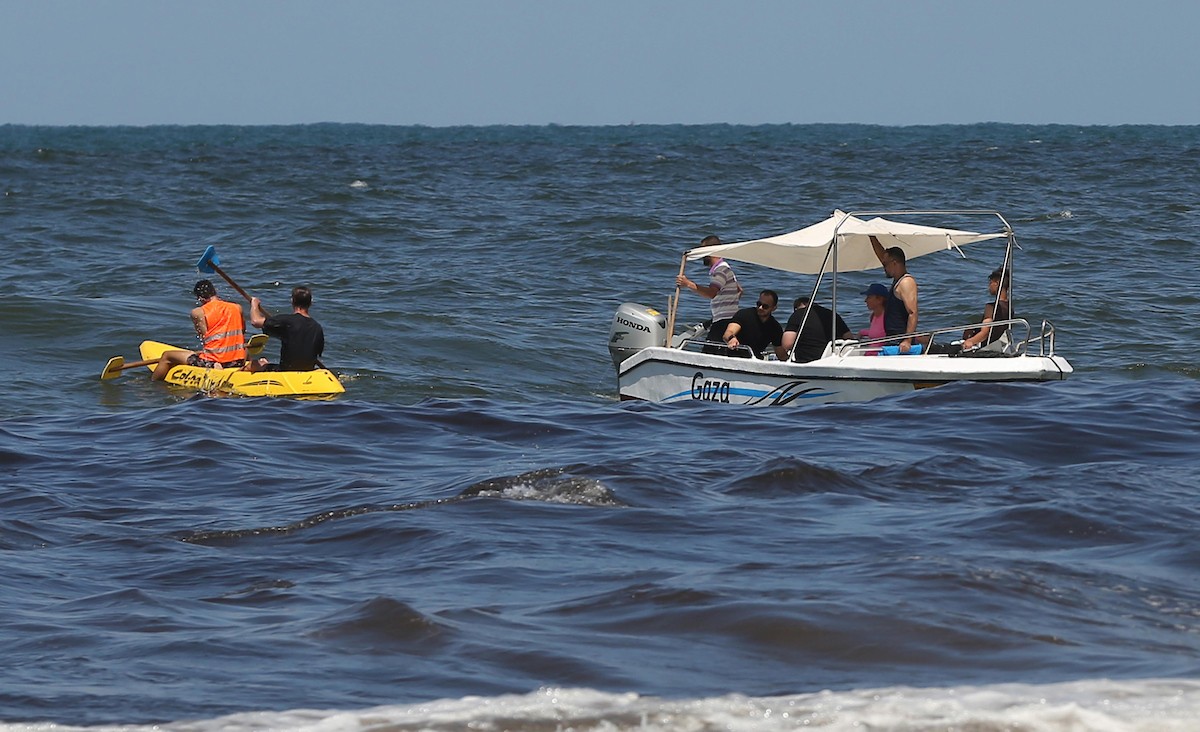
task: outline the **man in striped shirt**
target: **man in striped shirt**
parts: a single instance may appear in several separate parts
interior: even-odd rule
[[[732,268],[723,258],[712,256],[704,256],[702,262],[709,269],[710,283],[706,285],[700,285],[682,274],[677,276],[676,281],[679,287],[694,290],[700,295],[710,299],[712,321],[707,339],[714,341],[722,341],[725,330],[739,309],[740,297],[743,291]],[[710,235],[701,240],[700,246],[716,246],[722,244],[718,236]]]

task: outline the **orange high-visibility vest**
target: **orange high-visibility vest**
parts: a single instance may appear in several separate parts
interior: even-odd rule
[[[199,353],[201,358],[224,364],[239,360],[244,360],[246,356],[242,319],[240,309],[236,304],[212,298],[202,306],[207,329],[203,339],[202,349]]]

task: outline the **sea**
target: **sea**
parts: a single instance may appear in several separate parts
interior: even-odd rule
[[[0,127],[0,730],[629,731],[917,730],[1050,732],[1200,730],[1200,127],[982,124],[945,126],[791,125],[425,127],[321,124],[292,126]],[[1068,380],[1037,384],[955,384],[867,402],[758,409],[700,402],[669,406],[619,400],[606,337],[615,310],[626,301],[666,310],[683,253],[711,233],[730,241],[783,234],[844,211],[980,209],[1000,212],[1015,230],[1013,309],[1038,327],[1047,320],[1074,372]],[[310,285],[327,344],[323,360],[347,388],[336,399],[230,398],[172,389],[138,368],[102,381],[108,359],[137,360],[143,339],[195,346],[189,316],[199,257],[212,246],[226,275],[273,310],[286,311],[291,286]],[[981,313],[1004,247],[985,243],[909,261],[920,284],[922,326],[950,326]],[[814,278],[732,263],[750,297],[770,287],[786,302],[811,290]],[[859,290],[886,277],[878,271],[845,274],[844,314],[853,329],[867,327]],[[682,293],[680,323],[707,318],[708,301]],[[243,300],[218,277],[222,297]]]

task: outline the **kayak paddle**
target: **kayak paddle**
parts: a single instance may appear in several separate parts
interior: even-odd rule
[[[158,363],[158,358],[138,361],[126,364],[122,355],[109,359],[101,375],[101,380],[108,380],[118,378],[124,370],[142,366],[147,366]]]
[[[121,355],[110,359],[104,368],[101,375],[102,380],[114,379],[120,376],[123,371],[133,368],[152,365],[158,363],[158,358],[126,363]],[[245,345],[248,358],[259,355],[270,338],[265,334],[260,333],[250,336]]]

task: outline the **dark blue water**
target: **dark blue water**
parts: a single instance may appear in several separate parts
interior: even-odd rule
[[[7,387],[0,403],[0,729],[161,724],[170,729],[874,729],[1187,729],[1200,706],[1200,511],[1197,507],[1200,263],[1200,127],[836,126],[431,129],[329,125],[296,127],[0,128],[0,363]],[[1077,369],[1069,382],[1035,385],[953,385],[874,402],[779,410],[618,403],[606,342],[609,317],[624,300],[665,307],[681,252],[710,232],[731,240],[784,233],[846,209],[963,207],[1001,210],[1018,232],[1018,308],[1056,324],[1059,350]],[[348,390],[333,402],[220,399],[172,391],[139,370],[102,383],[99,372],[112,355],[134,360],[143,338],[188,344],[196,258],[211,244],[240,286],[282,310],[292,284],[311,284],[328,343],[324,359]],[[964,259],[948,254],[916,259],[924,325],[952,324],[981,309],[999,250],[980,247]],[[811,279],[738,265],[746,289],[774,287],[786,300],[811,289]],[[683,319],[704,318],[707,301],[685,294]]]

